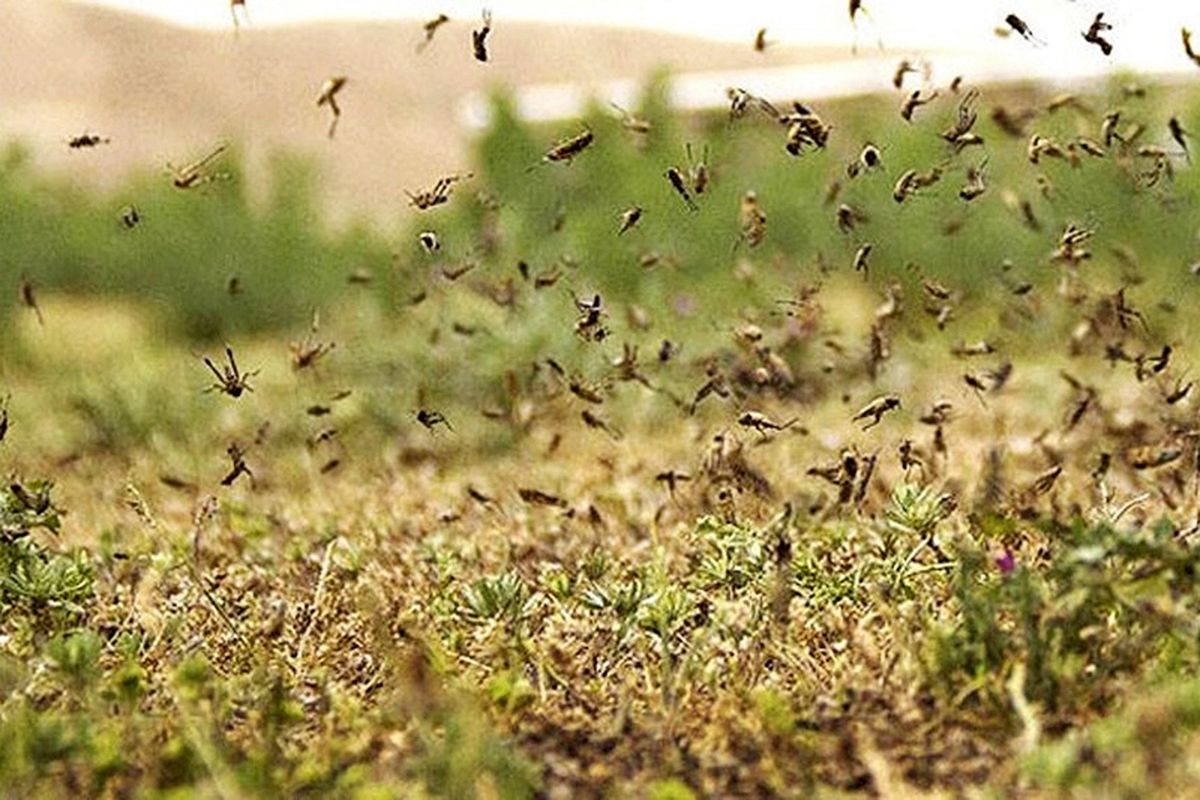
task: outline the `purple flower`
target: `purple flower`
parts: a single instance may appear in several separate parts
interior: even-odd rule
[[[1006,576],[1012,573],[1016,568],[1016,562],[1015,557],[1009,549],[1005,548],[999,555],[995,556],[994,561],[997,568],[1001,574]]]

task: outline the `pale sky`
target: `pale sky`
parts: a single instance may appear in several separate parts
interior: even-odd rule
[[[922,49],[1006,50],[1023,56],[1032,47],[1014,37],[1002,41],[991,33],[1009,13],[1019,14],[1048,45],[1034,55],[1103,70],[1112,65],[1151,71],[1185,70],[1190,67],[1180,45],[1179,28],[1185,25],[1200,32],[1200,3],[1195,0],[937,0],[866,0],[865,5],[872,17],[859,20],[861,50],[873,49],[878,34],[891,54]],[[577,24],[588,23],[641,27],[736,41],[751,41],[758,27],[768,27],[768,39],[791,44],[849,44],[854,34],[848,19],[847,0],[740,0],[736,2],[708,2],[701,0],[290,0],[246,0],[252,27],[336,19],[427,19],[442,11],[457,20],[476,20],[484,4],[491,8],[497,28],[507,19]],[[229,0],[84,0],[96,4],[132,10],[190,26],[217,28],[230,27]],[[1112,59],[1105,59],[1096,47],[1083,41],[1081,34],[1099,10],[1115,28],[1106,34],[1115,47]]]

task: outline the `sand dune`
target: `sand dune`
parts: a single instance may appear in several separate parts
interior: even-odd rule
[[[463,166],[469,134],[455,117],[463,96],[491,86],[570,80],[590,84],[615,78],[639,78],[662,66],[678,72],[793,64],[844,56],[842,52],[774,48],[758,55],[750,48],[641,31],[526,24],[498,24],[491,39],[492,62],[480,65],[470,57],[469,32],[475,20],[452,21],[439,32],[433,45],[419,56],[420,22],[338,23],[219,32],[184,29],[139,16],[60,1],[0,0],[9,31],[0,59],[5,80],[0,83],[0,136],[24,138],[33,148],[39,164],[70,171],[80,181],[110,185],[133,168],[159,169],[167,160],[184,161],[223,136],[245,143],[253,165],[279,145],[317,155],[328,180],[328,198],[334,208],[366,211],[378,216],[402,211],[402,188],[419,186],[441,172]],[[344,116],[335,141],[326,140],[327,113],[313,102],[323,80],[331,74],[348,74],[352,79],[341,97]],[[89,152],[68,151],[66,137],[87,130],[112,137],[112,145]]]

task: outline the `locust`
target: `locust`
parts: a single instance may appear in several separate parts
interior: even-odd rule
[[[849,0],[848,5],[848,14],[854,33],[854,37],[852,45],[852,53],[857,53],[858,45],[858,17],[861,15],[873,20],[869,11],[865,6],[862,0]],[[883,44],[882,39],[877,39],[877,43],[880,50],[883,50]]]
[[[416,49],[419,54],[431,44],[436,32],[444,25],[451,20],[445,13],[439,13],[438,15],[424,23],[422,27],[424,39],[418,43]]]
[[[876,426],[881,422],[883,415],[891,411],[901,408],[901,401],[898,396],[889,394],[878,397],[870,402],[852,416],[851,421],[856,422],[868,420],[863,427],[864,431]]]
[[[542,163],[565,162],[571,164],[572,160],[595,142],[595,136],[591,130],[586,128],[580,133],[556,143],[547,150],[542,159]]]
[[[40,326],[45,326],[44,317],[36,296],[36,287],[32,280],[26,275],[22,274],[19,285],[19,293],[21,301],[26,307],[33,311]]]
[[[750,248],[759,246],[765,238],[766,232],[766,216],[762,211],[755,192],[748,191],[743,195],[740,205],[740,237],[737,243],[746,242]]]
[[[803,154],[805,147],[824,149],[828,142],[832,127],[824,122],[822,118],[803,103],[793,102],[793,112],[779,115],[778,120],[787,130],[785,141],[785,149],[791,156],[799,156]]]
[[[694,200],[690,192],[682,174],[676,167],[672,166],[666,171],[665,176],[675,191],[682,199],[688,209],[694,212],[699,211],[699,207]]]
[[[415,194],[406,191],[410,204],[418,210],[426,210],[443,204],[449,201],[454,186],[457,182],[473,177],[473,173],[469,172],[462,174],[454,174],[438,179],[432,188],[419,191]]]
[[[978,118],[978,112],[975,106],[979,96],[978,89],[971,88],[960,100],[958,104],[954,124],[940,134],[942,139],[955,145],[960,150],[964,145],[960,143],[972,130]]]
[[[453,282],[457,280],[475,269],[479,265],[473,261],[467,261],[457,267],[442,267],[440,271],[443,277],[447,280]]]
[[[1200,66],[1200,55],[1193,48],[1191,37],[1191,31],[1184,26],[1181,30],[1181,38],[1183,47],[1186,55],[1195,65]]]
[[[314,310],[309,332],[302,340],[289,343],[293,370],[301,370],[312,366],[327,355],[335,348],[336,344],[332,342],[326,343],[315,341],[315,337],[319,329],[319,313]]]
[[[641,219],[644,212],[640,206],[634,205],[623,211],[620,216],[620,224],[618,230],[618,236],[622,235],[636,226]]]
[[[568,381],[568,389],[572,394],[588,403],[599,405],[604,403],[605,397],[602,389],[585,383],[582,378],[574,377]]]
[[[751,107],[758,109],[773,119],[779,118],[779,113],[775,106],[763,98],[752,94],[744,89],[736,87],[728,87],[725,92],[730,104],[730,111],[729,120],[732,124],[734,120],[742,118]]]
[[[652,123],[648,120],[634,115],[616,103],[610,101],[609,105],[620,114],[622,127],[629,132],[640,135],[648,134],[652,129]]]
[[[1168,128],[1173,140],[1179,145],[1189,162],[1191,162],[1190,151],[1185,138],[1189,135],[1178,118],[1179,117],[1173,116],[1168,121]]]
[[[249,22],[248,9],[247,10],[246,0],[230,0],[230,11],[233,24],[236,32],[240,26],[240,22],[238,13],[238,9],[241,9],[242,15],[247,23]]]
[[[755,52],[761,53],[765,52],[766,48],[774,42],[769,42],[766,38],[767,28],[760,28],[756,33],[753,46]]]
[[[836,220],[839,230],[843,233],[850,233],[860,224],[869,221],[869,216],[862,211],[848,204],[842,203],[838,208],[836,214]]]
[[[1029,492],[1035,495],[1040,495],[1048,493],[1053,487],[1064,469],[1061,465],[1055,465],[1038,475],[1030,485]]]
[[[984,170],[988,161],[986,157],[978,166],[972,166],[967,168],[967,177],[965,185],[959,191],[958,196],[963,200],[967,202],[973,201],[982,195],[986,190],[986,186],[984,180]]]
[[[738,416],[737,421],[740,426],[756,430],[764,439],[769,431],[783,431],[795,425],[799,420],[795,417],[783,423],[775,422],[762,413],[754,411],[746,411]]]
[[[518,496],[526,503],[532,505],[539,505],[560,508],[567,508],[568,504],[566,500],[562,498],[535,488],[522,488],[517,488]]]
[[[674,497],[679,483],[686,482],[692,480],[692,476],[686,472],[682,472],[672,469],[657,473],[654,478],[656,482],[663,483],[667,486],[669,496]]]
[[[940,95],[936,90],[928,94],[924,94],[918,89],[909,94],[902,104],[900,110],[900,115],[903,120],[907,122],[911,122],[916,109],[931,102]]]
[[[899,178],[894,186],[892,194],[893,200],[897,203],[902,203],[909,198],[915,196],[919,190],[933,185],[940,181],[943,168],[936,166],[926,173],[921,173],[913,169],[906,170]]]
[[[724,375],[714,368],[709,368],[708,373],[708,380],[697,390],[689,407],[689,413],[694,415],[699,404],[710,395],[715,395],[724,399],[730,397],[730,387]]]
[[[1009,28],[1020,35],[1024,39],[1029,42],[1036,45],[1044,45],[1045,43],[1034,35],[1033,31],[1027,23],[1015,14],[1010,14],[1005,17],[1005,21]]]
[[[217,382],[207,388],[205,392],[219,391],[235,399],[241,397],[244,392],[253,392],[253,388],[249,385],[248,378],[258,374],[258,370],[247,372],[242,372],[237,365],[232,348],[227,344],[225,348],[228,364],[220,370],[208,356],[203,357],[203,362],[217,378]]]
[[[1059,143],[1052,139],[1033,133],[1027,146],[1027,157],[1030,163],[1037,165],[1043,157],[1050,158],[1067,159],[1067,152]]]
[[[336,96],[344,88],[348,81],[347,76],[334,76],[326,80],[321,89],[316,102],[317,107],[329,106],[332,116],[327,135],[331,140],[334,136],[342,113],[337,101]]]
[[[139,209],[134,205],[130,204],[121,210],[119,217],[122,226],[127,230],[132,230],[140,224],[142,218]]]
[[[692,192],[697,196],[702,195],[707,191],[710,179],[707,162],[709,150],[706,144],[699,159],[694,157],[691,144],[689,141],[685,146],[685,152],[688,163],[688,169],[687,174]]]
[[[574,325],[574,330],[577,336],[586,341],[602,341],[608,337],[608,330],[603,324],[603,320],[607,315],[604,309],[601,295],[596,293],[591,300],[574,297],[574,303],[579,314]]]
[[[231,486],[242,475],[246,475],[253,485],[254,477],[245,460],[246,451],[236,441],[227,446],[226,453],[230,460],[231,464],[230,470],[221,481],[222,486]]]
[[[426,252],[431,254],[441,250],[441,242],[436,232],[432,231],[424,231],[418,234],[418,241]]]
[[[418,422],[428,430],[432,432],[437,424],[443,424],[450,432],[454,430],[451,424],[442,412],[435,410],[422,408],[417,411],[415,415]]]
[[[1111,147],[1114,142],[1124,143],[1125,140],[1119,131],[1118,126],[1122,112],[1119,110],[1111,110],[1105,114],[1102,122],[1101,131],[1101,136],[1105,147]]]
[[[590,428],[600,430],[607,434],[614,440],[620,440],[622,437],[622,433],[597,414],[586,408],[581,411],[581,420]]]
[[[850,178],[854,178],[863,171],[869,172],[882,166],[882,160],[880,151],[878,147],[870,143],[866,143],[862,148],[857,158],[848,165],[847,169],[847,173]]]
[[[970,357],[988,355],[995,353],[995,347],[985,340],[979,340],[974,342],[960,342],[954,345],[951,349],[952,356],[960,357]]]
[[[910,73],[916,73],[920,71],[909,59],[903,59],[897,65],[893,73],[892,82],[893,87],[898,90],[902,89],[905,76]]]
[[[172,182],[175,187],[181,189],[188,189],[220,179],[228,179],[228,174],[210,172],[209,167],[227,151],[227,145],[221,144],[197,161],[179,168],[168,163],[167,168],[172,174]]]
[[[866,279],[869,269],[868,260],[873,247],[872,243],[863,243],[858,249],[854,257],[852,265],[855,272],[862,272]]]
[[[1104,12],[1099,12],[1095,16],[1087,31],[1082,34],[1084,40],[1099,47],[1105,56],[1110,56],[1114,47],[1103,35],[1104,33],[1111,30],[1113,26],[1103,20]]]
[[[109,144],[112,139],[98,135],[85,132],[83,134],[71,137],[67,142],[69,149],[82,149],[86,148],[90,149],[103,144]]]
[[[1091,252],[1083,246],[1094,234],[1094,230],[1082,227],[1069,222],[1060,236],[1058,246],[1051,256],[1052,261],[1063,262],[1074,265],[1091,258]]]
[[[482,12],[482,27],[477,30],[472,30],[472,50],[475,60],[486,63],[489,59],[489,54],[487,48],[487,39],[491,31],[492,17],[490,10],[484,9]]]

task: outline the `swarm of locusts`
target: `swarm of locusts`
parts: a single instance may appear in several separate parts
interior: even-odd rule
[[[231,338],[216,357],[148,343],[144,361],[104,342],[50,357],[74,306],[54,294],[54,276],[17,271],[15,338],[34,343],[0,371],[0,780],[16,796],[104,796],[725,797],[1190,796],[1200,773],[1200,421],[1188,293],[1200,274],[1195,242],[1164,265],[1125,239],[1131,223],[1152,220],[1163,239],[1196,226],[1190,144],[1198,123],[1177,94],[1134,85],[1048,97],[940,73],[937,58],[900,55],[880,76],[881,112],[865,126],[850,104],[769,93],[750,83],[715,93],[711,119],[670,120],[599,97],[601,113],[503,144],[507,162],[408,176],[385,202],[413,220],[388,262],[347,264],[347,298],[303,297],[303,281],[280,287],[312,321],[296,337]],[[469,26],[440,13],[415,28],[414,70],[449,49],[484,80],[509,42],[485,8]],[[998,15],[995,29],[1018,60],[1035,48],[1077,47],[1100,61],[1120,50],[1125,21],[1079,8],[1077,33],[1058,43],[1035,16]],[[370,81],[323,73],[296,80],[315,139],[330,147],[343,112],[372,103]],[[209,202],[233,180],[226,143],[199,149],[161,185],[180,204]],[[122,243],[163,235],[170,216],[134,196],[105,220]],[[253,303],[256,275],[213,265],[220,302]],[[86,132],[65,139],[72,158],[104,158],[109,139]],[[847,34],[855,51],[860,25],[880,30],[864,0],[848,0]],[[1169,44],[1183,65],[1200,63],[1187,28]],[[394,318],[352,304],[376,291]],[[247,1],[230,0],[234,25],[248,25]],[[758,26],[752,52],[782,48]],[[615,163],[638,177],[606,188]],[[50,470],[77,509],[60,510]],[[698,241],[717,267],[692,264]]]

